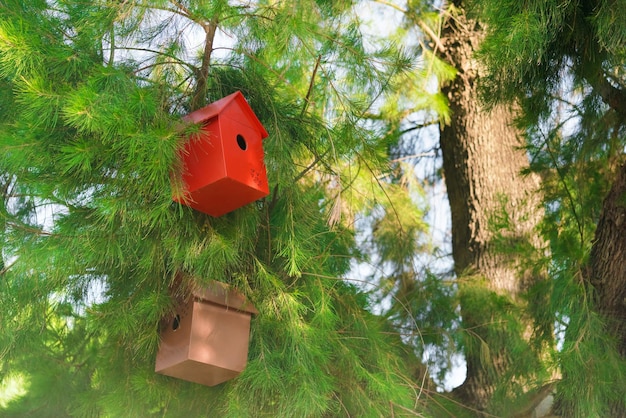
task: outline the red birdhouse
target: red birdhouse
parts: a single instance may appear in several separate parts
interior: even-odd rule
[[[268,195],[269,191],[264,160],[262,140],[269,135],[248,104],[241,92],[238,91],[184,117],[185,121],[202,125],[200,133],[187,141],[183,151],[183,168],[182,177],[184,189],[183,197],[174,200],[215,217],[222,215]]]
[[[161,321],[160,330],[161,339],[156,359],[155,372],[208,386],[213,386],[233,378],[243,371],[247,362],[251,315],[259,312],[242,295],[221,282],[215,282],[206,289],[193,291],[186,300],[179,301],[175,313]]]

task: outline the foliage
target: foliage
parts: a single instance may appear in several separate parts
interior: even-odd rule
[[[514,310],[508,303],[500,304],[481,292],[475,282],[458,284],[446,298],[434,297],[431,302],[447,300],[439,309],[440,319],[453,312],[455,296],[462,303],[485,309],[480,320],[486,323],[490,318],[514,326],[520,317],[531,315],[534,322],[531,341],[511,341],[506,330],[502,338],[492,335],[495,346],[477,345],[490,350],[490,356],[498,352],[497,341],[503,342],[502,349],[515,353],[514,376],[505,376],[495,396],[504,395],[504,414],[514,409],[513,399],[530,388],[552,383],[549,379],[560,378],[556,396],[565,416],[609,416],[612,404],[624,401],[619,389],[623,386],[624,362],[616,350],[616,336],[608,334],[592,288],[588,283],[590,253],[603,201],[624,158],[624,122],[626,97],[624,25],[620,17],[626,5],[619,1],[535,1],[525,2],[475,0],[466,2],[450,2],[450,6],[439,10],[437,2],[408,1],[406,7],[394,6],[404,14],[406,24],[399,33],[406,34],[418,27],[418,47],[445,52],[438,38],[442,15],[454,20],[459,7],[466,9],[486,28],[486,37],[477,56],[481,61],[481,86],[486,104],[512,103],[521,110],[517,125],[527,133],[527,148],[531,164],[530,170],[541,175],[545,214],[541,234],[551,246],[538,260],[537,253],[505,241],[493,243],[505,254],[517,252],[523,274],[534,274],[540,270],[549,272],[549,278],[535,283],[524,296],[527,303],[524,311]],[[401,282],[421,289],[392,308],[395,315],[403,311],[403,303],[419,301],[422,295],[433,295],[409,278],[413,275],[390,274],[388,289],[403,289]],[[457,337],[470,331],[457,327],[453,314],[443,325],[457,342],[451,351],[472,349],[471,339]],[[530,349],[543,353],[545,364],[555,375],[535,374],[536,366],[521,360]],[[413,329],[438,322],[423,321],[412,325],[413,315],[404,315],[400,323]],[[505,221],[495,230],[498,234],[512,227]],[[447,68],[434,60],[424,68]],[[440,81],[446,80],[446,72],[436,73]],[[437,280],[437,292],[446,288]],[[484,329],[486,333],[499,332],[497,328]],[[402,290],[392,294],[403,296]]]
[[[626,136],[624,130],[625,64],[624,21],[618,18],[626,6],[619,1],[523,2],[525,3],[481,1],[474,2],[489,31],[481,53],[488,70],[484,87],[487,99],[492,101],[505,100],[518,102],[523,110],[519,123],[528,132],[528,151],[531,158],[531,170],[542,174],[546,213],[543,231],[551,244],[549,259],[551,282],[536,291],[549,294],[549,304],[537,309],[535,314],[544,327],[556,323],[562,347],[554,354],[563,376],[557,394],[567,416],[608,416],[611,403],[624,401],[618,388],[623,386],[625,361],[617,352],[613,336],[606,332],[605,321],[598,313],[597,301],[588,280],[589,257],[603,201],[614,179],[617,168],[622,164]]]
[[[612,403],[623,401],[625,363],[597,310],[593,289],[586,281],[594,233],[604,198],[624,157],[625,34],[623,1],[513,1],[475,0],[442,8],[439,1],[378,2],[403,14],[396,32],[379,35],[367,29],[356,1],[135,1],[4,1],[0,1],[0,369],[0,389],[22,382],[22,390],[0,404],[0,410],[13,416],[380,416],[470,414],[452,395],[436,393],[422,362],[435,367],[439,382],[452,367],[452,355],[480,353],[499,378],[491,412],[505,414],[522,407],[535,388],[551,381],[545,370],[559,372],[558,402],[570,416],[608,416]],[[451,120],[439,86],[456,76],[455,70],[434,55],[445,52],[439,38],[443,18],[455,18],[458,7],[467,7],[488,29],[480,52],[483,94],[488,104],[515,103],[521,109],[518,125],[526,131],[530,171],[541,174],[545,216],[541,232],[551,247],[541,258],[523,242],[510,243],[506,231],[513,227],[506,211],[494,214],[494,249],[515,256],[524,275],[548,270],[549,279],[537,281],[519,301],[493,293],[473,271],[457,279],[428,266],[420,256],[438,252],[426,238],[424,192],[403,154],[419,139],[420,127]],[[268,197],[222,217],[213,219],[171,201],[180,192],[180,148],[199,128],[181,124],[181,116],[237,90],[241,90],[270,135],[263,143],[271,192]],[[173,309],[171,289],[182,271],[192,286],[220,280],[242,291],[261,312],[253,319],[248,366],[238,379],[210,388],[153,373],[159,339],[158,322]],[[479,317],[477,329],[464,329],[459,318],[464,306]],[[368,266],[364,285],[346,280],[357,263]],[[515,365],[504,375],[497,370],[499,357]],[[523,328],[531,316],[535,329]]]
[[[6,404],[5,412],[19,417],[35,413],[41,416],[284,416],[397,416],[414,414],[420,403],[412,369],[420,362],[383,319],[370,313],[370,301],[359,289],[344,282],[352,260],[365,258],[355,239],[355,219],[377,211],[383,245],[395,245],[390,234],[395,227],[406,232],[407,253],[381,252],[384,260],[406,259],[425,227],[404,183],[381,179],[389,171],[388,156],[398,137],[381,135],[385,121],[366,123],[363,118],[407,73],[413,63],[389,43],[366,41],[351,2],[260,2],[256,3],[152,1],[126,2],[22,1],[8,0],[0,3],[0,167],[4,189],[1,217],[2,254],[7,265],[2,269],[1,362],[3,370],[24,376],[26,393]],[[171,201],[181,191],[177,176],[180,146],[198,127],[180,125],[180,115],[240,89],[270,134],[264,143],[271,195],[215,220]],[[217,279],[243,291],[261,312],[253,319],[248,367],[239,378],[211,389],[153,373],[159,320],[173,308],[170,289],[181,271],[197,286]],[[187,40],[195,31],[206,39],[198,51]],[[231,40],[219,47],[215,32]]]

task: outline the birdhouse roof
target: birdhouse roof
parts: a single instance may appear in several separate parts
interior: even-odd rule
[[[224,283],[214,281],[207,287],[198,287],[191,290],[194,297],[200,300],[224,306],[233,309],[254,314],[258,314],[258,311],[246,297],[240,293]]]
[[[231,111],[238,109],[243,113],[247,123],[249,125],[260,133],[262,139],[269,135],[251,108],[241,92],[238,91],[214,102],[185,116],[183,120],[193,123],[201,123],[209,120],[222,114],[227,115]]]

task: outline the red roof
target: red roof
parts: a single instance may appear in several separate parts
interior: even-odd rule
[[[251,108],[241,92],[238,91],[214,102],[183,117],[183,120],[193,123],[201,123],[217,116],[229,108],[229,106],[234,105],[238,106],[248,120],[251,125],[261,133],[261,138],[265,138],[269,135]]]

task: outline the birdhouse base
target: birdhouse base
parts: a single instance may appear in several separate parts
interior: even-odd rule
[[[214,217],[218,217],[262,198],[268,195],[268,191],[267,186],[259,188],[258,184],[247,184],[236,179],[225,177],[197,190],[180,200],[174,199],[195,209],[208,214]]]
[[[214,366],[208,365],[204,363],[191,360],[187,360],[162,370],[157,370],[157,373],[208,386],[214,386],[218,384],[232,379],[238,376],[241,372],[221,368]]]

